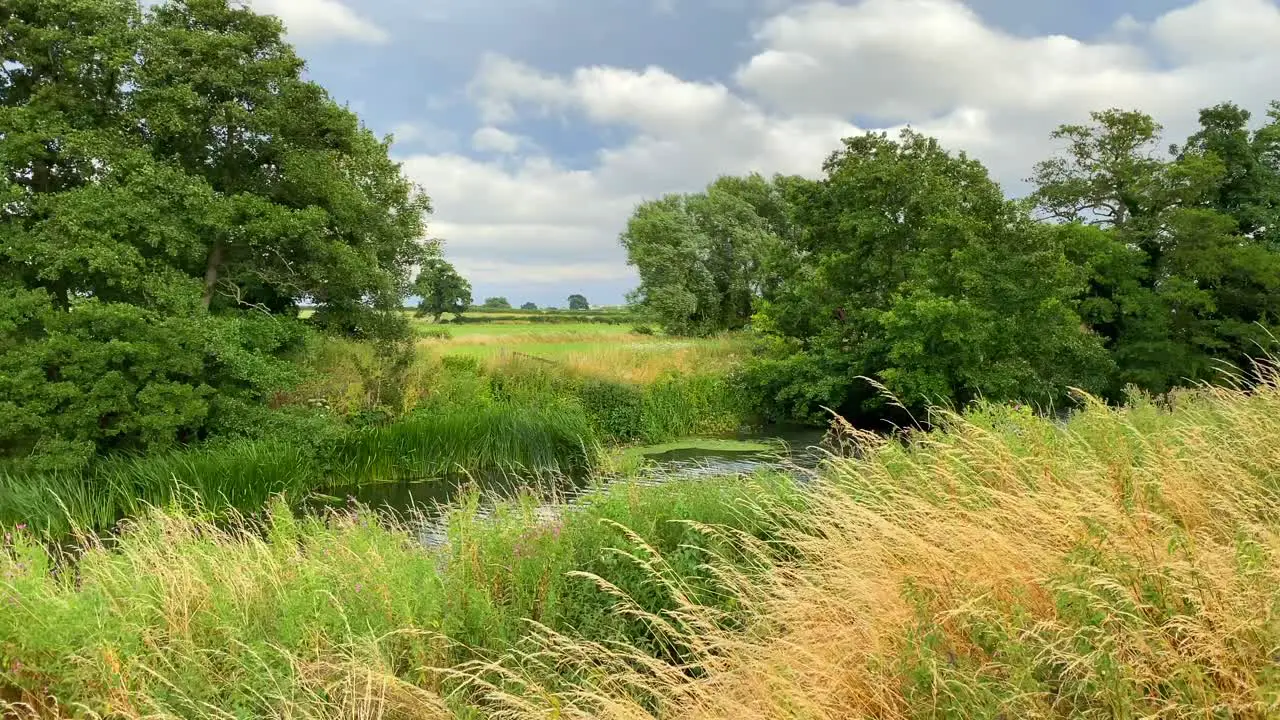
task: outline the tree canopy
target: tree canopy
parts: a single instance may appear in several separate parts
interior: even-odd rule
[[[302,78],[304,65],[283,38],[280,22],[224,0],[174,0],[140,12],[135,0],[12,0],[0,13],[0,289],[0,452],[17,455],[61,444],[84,451],[154,447],[230,426],[287,380],[292,369],[282,360],[301,343],[300,302],[315,304],[314,325],[361,335],[404,332],[398,310],[408,289],[410,268],[431,252],[420,242],[428,201],[389,158],[386,146],[315,84]]]
[[[534,311],[538,309],[538,307],[535,303],[531,302],[525,302],[521,307],[522,310],[530,311]]]
[[[418,316],[431,315],[437,322],[443,314],[448,313],[458,316],[464,313],[473,301],[470,284],[458,274],[453,265],[438,256],[425,260],[413,285],[413,292],[421,299],[416,312]]]
[[[674,194],[638,205],[621,237],[630,264],[637,266],[642,282],[630,298],[656,317],[669,333],[699,335],[747,326],[752,313],[752,301],[762,290],[762,259],[785,222],[785,205],[780,195],[788,180],[782,177],[771,182],[756,174],[746,178],[722,177],[711,184],[704,192],[684,195]]]
[[[1092,114],[1090,123],[1061,126],[1053,135],[1063,151],[1035,166],[1030,198],[1011,202],[976,160],[946,151],[933,139],[908,130],[895,139],[875,132],[846,140],[824,165],[822,179],[721,177],[700,193],[668,196],[639,204],[620,239],[642,281],[631,297],[674,334],[698,335],[750,326],[766,340],[742,376],[769,415],[816,418],[830,408],[849,414],[885,414],[884,389],[911,408],[980,398],[1058,404],[1076,387],[1116,398],[1128,384],[1157,393],[1188,382],[1221,379],[1223,362],[1248,370],[1249,359],[1273,349],[1280,316],[1280,105],[1274,105],[1264,125],[1251,130],[1249,113],[1229,103],[1203,110],[1199,128],[1185,143],[1164,152],[1160,125],[1144,113],[1112,109]]]
[[[483,307],[487,309],[511,309],[511,304],[507,298],[503,297],[487,297],[483,303]]]
[[[590,305],[586,297],[580,294],[572,294],[567,299],[567,307],[571,310],[590,310]]]
[[[1034,199],[1043,211],[1071,224],[1059,227],[1072,259],[1089,274],[1089,288],[1078,298],[1082,318],[1104,338],[1120,370],[1117,380],[1159,393],[1186,382],[1216,379],[1225,361],[1247,371],[1249,360],[1270,348],[1280,316],[1280,244],[1276,243],[1280,192],[1277,117],[1257,132],[1248,131],[1249,113],[1229,103],[1202,111],[1200,129],[1170,155],[1158,153],[1161,129],[1148,115],[1113,110],[1093,114],[1091,125],[1062,127],[1054,136],[1069,140],[1064,154],[1037,165]]]

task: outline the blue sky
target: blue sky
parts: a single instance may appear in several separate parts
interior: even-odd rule
[[[1146,109],[1166,124],[1170,142],[1184,138],[1200,107],[1229,98],[1259,112],[1280,92],[1272,77],[1280,55],[1280,11],[1275,0],[862,0],[807,2],[792,0],[250,0],[256,10],[278,14],[309,64],[309,73],[378,133],[396,133],[395,153],[436,202],[430,233],[445,240],[445,253],[472,281],[477,298],[503,294],[516,303],[563,304],[568,294],[581,291],[596,303],[618,303],[636,281],[616,240],[634,203],[666,192],[697,190],[720,173],[795,172],[812,175],[843,135],[911,125],[981,158],[1014,194],[1034,162],[1055,150],[1046,134],[1058,123],[1086,119],[1088,111],[1116,106]]]

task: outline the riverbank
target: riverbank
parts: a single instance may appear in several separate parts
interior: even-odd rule
[[[385,352],[366,344],[326,341],[317,349],[307,382],[282,399],[280,409],[264,412],[264,423],[210,442],[143,455],[116,455],[69,468],[0,466],[0,527],[22,524],[51,536],[105,529],[152,506],[197,507],[216,516],[259,512],[270,498],[283,494],[295,506],[309,495],[371,485],[434,481],[450,485],[462,478],[492,476],[558,476],[580,484],[603,468],[615,448],[665,442],[690,436],[731,434],[752,421],[749,408],[723,371],[685,372],[674,366],[643,382],[611,379],[529,359],[512,358],[499,362],[432,352],[413,346]]]
[[[697,481],[651,487],[620,485],[580,504],[580,512],[546,516],[531,502],[507,504],[493,522],[475,523],[474,501],[455,509],[443,555],[424,549],[404,528],[357,511],[324,521],[273,513],[263,535],[217,528],[184,514],[158,513],[135,525],[113,550],[92,549],[78,565],[78,577],[51,572],[52,557],[20,532],[4,552],[0,644],[11,699],[20,687],[33,703],[82,701],[98,712],[196,717],[498,717],[731,718],[1273,716],[1280,707],[1280,680],[1272,654],[1280,642],[1280,390],[1272,383],[1249,394],[1209,389],[1116,409],[1093,404],[1063,423],[1037,417],[1024,408],[985,407],[903,444],[867,436],[865,457],[831,462],[799,495],[784,479]]]
[[[801,499],[786,477],[673,482],[661,487],[621,484],[582,499],[571,508],[548,516],[539,496],[500,502],[480,516],[478,495],[463,496],[444,517],[444,544],[429,549],[418,541],[415,521],[397,522],[359,508],[326,517],[297,517],[281,503],[260,523],[215,525],[196,515],[156,510],[126,524],[109,549],[90,543],[69,571],[27,531],[10,534],[0,555],[0,697],[29,704],[45,716],[84,708],[103,715],[226,716],[324,715],[357,688],[343,686],[347,672],[376,668],[387,677],[443,692],[462,683],[431,677],[428,668],[497,657],[520,644],[534,622],[601,642],[628,642],[668,656],[661,633],[642,619],[612,610],[616,600],[582,572],[605,578],[651,613],[674,608],[665,584],[677,582],[693,597],[715,605],[714,582],[702,566],[710,557],[737,558],[734,542],[701,533],[693,523],[712,523],[767,541],[775,536],[771,505],[794,507]],[[631,558],[633,532],[664,558],[661,577],[653,576],[643,554]]]

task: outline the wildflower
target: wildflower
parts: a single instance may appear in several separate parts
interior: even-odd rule
[[[16,530],[18,531],[22,531],[26,530],[28,524],[24,523],[20,523],[16,525]]]
[[[357,582],[355,585],[355,590],[357,593],[361,592],[362,588],[362,583]]]

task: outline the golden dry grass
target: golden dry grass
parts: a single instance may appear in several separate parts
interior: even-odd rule
[[[814,504],[787,537],[796,559],[772,563],[764,584],[729,572],[726,581],[752,607],[754,631],[723,633],[713,612],[690,604],[664,621],[687,646],[698,676],[629,648],[602,647],[543,632],[540,650],[509,659],[503,685],[488,687],[488,717],[716,718],[1103,717],[1280,717],[1280,395],[1273,384],[1251,396],[1220,390],[1183,394],[1172,414],[1148,404],[1122,411],[1095,406],[1063,428],[1019,413],[1001,412],[978,422],[951,419],[949,432],[920,440],[909,449],[886,444],[867,461],[839,461],[820,481]],[[567,688],[552,688],[538,680],[551,671],[581,678]]]

